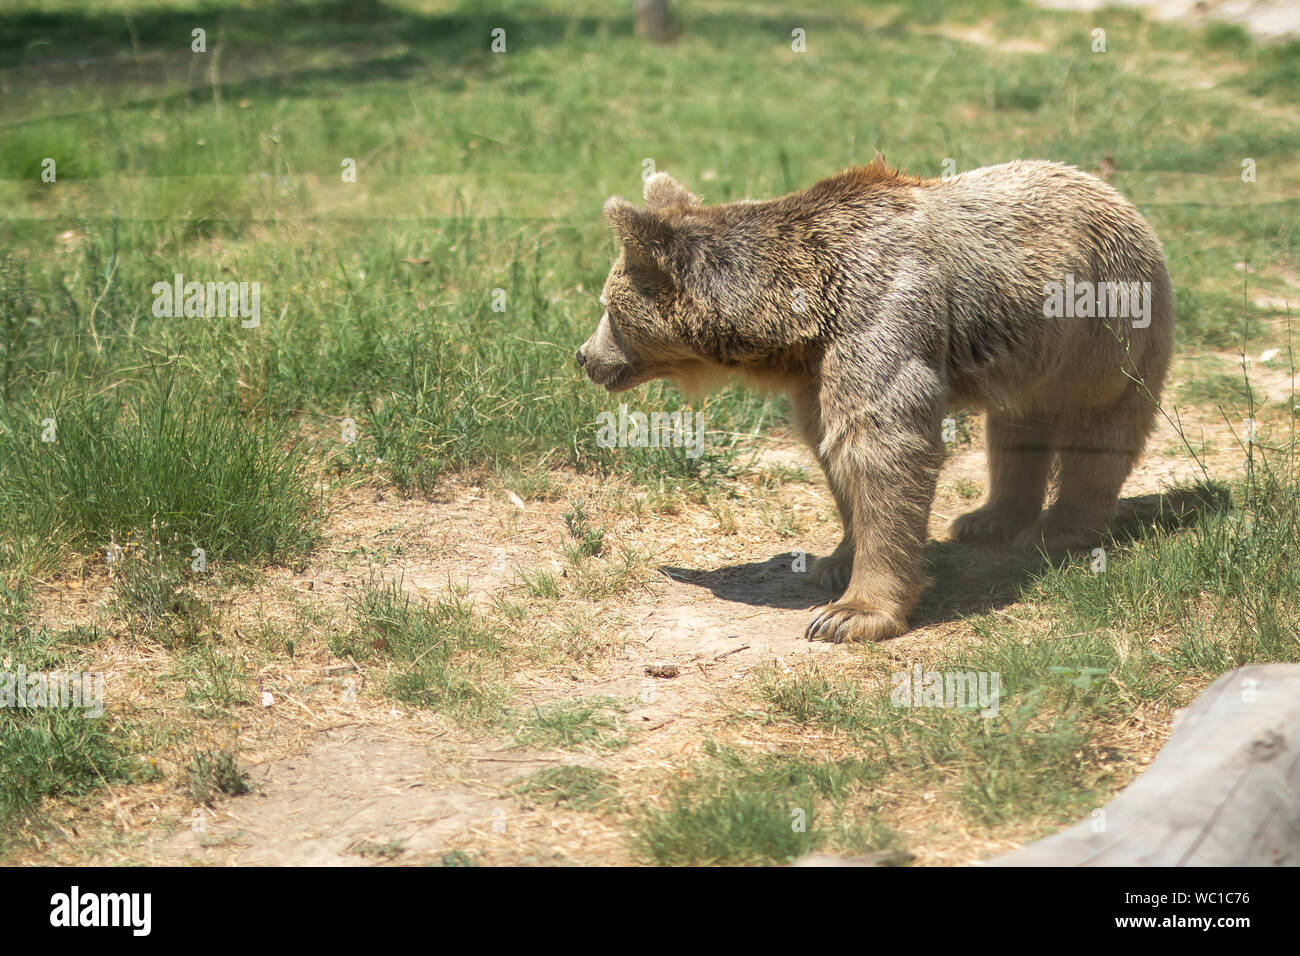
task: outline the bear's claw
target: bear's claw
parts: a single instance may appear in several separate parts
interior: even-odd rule
[[[879,641],[897,636],[905,631],[906,627],[888,615],[877,610],[838,603],[824,606],[806,628],[806,639],[842,643]]]
[[[813,583],[827,590],[834,596],[842,594],[848,585],[852,574],[853,556],[851,552],[846,554],[838,552],[831,555],[816,559],[811,567],[811,576]]]

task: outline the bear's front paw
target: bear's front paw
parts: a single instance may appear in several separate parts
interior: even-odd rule
[[[816,559],[813,563],[810,574],[813,583],[836,595],[842,594],[848,586],[851,577],[853,564],[853,555],[851,551],[843,552],[838,550],[830,555]]]
[[[805,636],[810,640],[818,640],[839,643],[880,641],[900,635],[906,631],[906,625],[893,617],[869,606],[839,602],[831,604],[821,609],[808,626]]]

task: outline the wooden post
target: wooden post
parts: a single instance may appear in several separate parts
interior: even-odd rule
[[[635,11],[636,31],[637,35],[655,42],[663,42],[667,39],[668,31],[668,19],[667,14],[668,0],[635,0]]]

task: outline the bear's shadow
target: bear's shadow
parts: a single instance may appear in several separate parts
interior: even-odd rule
[[[974,545],[931,540],[924,549],[925,566],[932,582],[909,620],[914,628],[942,623],[1001,608],[1018,600],[1024,585],[1046,566],[1044,560],[1015,557],[1006,546]],[[796,570],[798,555],[793,550],[764,561],[726,566],[711,571],[662,565],[658,570],[676,581],[707,588],[720,599],[746,605],[787,609],[808,609],[828,603],[835,596],[811,583],[806,570]],[[1148,532],[1169,532],[1195,522],[1200,514],[1225,511],[1229,506],[1228,492],[1220,485],[1202,484],[1191,488],[1121,499],[1106,548],[1124,547]],[[804,568],[810,568],[815,556],[808,554]],[[1087,553],[1071,560],[1092,560]]]

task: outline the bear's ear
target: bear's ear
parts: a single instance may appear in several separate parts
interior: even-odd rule
[[[639,209],[620,197],[615,196],[606,201],[604,208],[605,216],[617,238],[622,242],[625,253],[628,257],[644,265],[651,265],[665,272],[670,271],[671,251],[674,240],[674,230],[668,221],[660,214],[650,209]]]
[[[644,190],[644,197],[647,209],[662,209],[673,205],[700,206],[700,199],[666,173],[659,172],[646,179]]]

